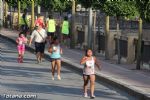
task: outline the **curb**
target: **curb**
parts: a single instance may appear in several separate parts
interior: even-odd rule
[[[136,100],[150,100],[150,97],[149,97],[142,93],[137,91],[136,90],[129,87],[118,82],[114,81],[109,78],[99,74],[96,74],[97,81],[96,79],[96,81],[103,84],[108,85],[112,84],[110,85],[113,87],[115,87],[123,91],[128,93],[130,95],[135,97],[136,98],[138,99]],[[63,66],[68,69],[74,70],[75,72],[81,75],[82,75],[82,68],[80,68],[70,62],[70,63],[67,62],[62,59],[62,64],[66,66]],[[8,37],[0,34],[0,37],[4,38],[10,41],[11,42],[16,44],[16,41],[15,40]],[[26,49],[31,52],[34,53],[34,48],[32,47],[26,46]],[[48,54],[44,54],[46,60],[49,60],[49,56]]]

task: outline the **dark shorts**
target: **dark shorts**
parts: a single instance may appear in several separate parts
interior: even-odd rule
[[[61,60],[61,58],[50,58],[50,62],[56,61],[57,60]]]
[[[56,32],[47,32],[47,36],[49,36],[54,37],[55,33]]]
[[[35,52],[38,53],[36,52],[44,53],[45,47],[45,43],[39,43],[35,42]]]
[[[62,34],[63,38],[65,39],[69,38],[69,34]]]

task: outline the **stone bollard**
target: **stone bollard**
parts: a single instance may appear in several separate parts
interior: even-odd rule
[[[135,36],[129,36],[127,42],[128,40],[127,53],[127,59],[126,57],[127,62],[126,63],[130,64],[134,62],[135,58],[135,46],[134,42]]]
[[[110,30],[110,34],[108,36],[108,43],[106,44],[108,47],[108,53],[110,54],[108,54],[110,59],[114,57],[115,55],[115,37],[117,36],[117,32],[113,30]],[[119,33],[121,33],[120,30]]]

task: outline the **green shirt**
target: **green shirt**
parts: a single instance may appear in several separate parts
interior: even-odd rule
[[[62,31],[62,34],[67,34],[68,36],[69,32],[69,22],[67,21],[63,21],[61,33]]]
[[[48,32],[55,32],[56,30],[56,25],[55,27],[56,24],[54,19],[50,19],[49,21],[48,19]]]

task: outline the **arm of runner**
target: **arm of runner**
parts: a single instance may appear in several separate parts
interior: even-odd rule
[[[85,64],[87,60],[87,57],[83,57],[80,62],[80,64]]]
[[[29,41],[29,46],[31,46],[33,38],[34,38],[35,30],[34,30],[31,35]]]
[[[94,56],[95,64],[100,71],[101,69],[101,65],[99,60],[97,58],[96,60],[96,56],[95,58]]]
[[[19,43],[19,39],[17,37],[16,41],[17,45]]]
[[[51,45],[48,49],[48,52],[51,53],[53,52],[52,46]]]

